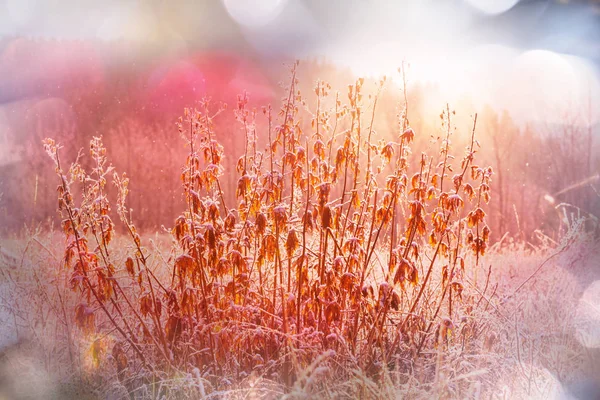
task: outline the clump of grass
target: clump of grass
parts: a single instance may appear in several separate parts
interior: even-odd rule
[[[159,271],[149,260],[163,256],[146,245],[137,231],[126,203],[129,181],[125,174],[118,174],[108,164],[101,137],[90,141],[91,171],[87,172],[77,159],[66,171],[59,154],[60,146],[49,138],[43,142],[59,176],[58,199],[66,243],[62,265],[70,272],[70,286],[80,294],[81,303],[71,311],[82,335],[111,334],[115,339],[110,349],[92,345],[92,359],[99,368],[104,353],[110,353],[118,378],[132,390],[133,377],[144,371],[144,383],[156,386],[164,377],[194,372],[203,393],[265,376],[295,391],[324,395],[331,377],[356,378],[353,385],[342,389],[349,395],[378,396],[377,385],[387,381],[390,370],[408,371],[419,358],[432,358],[460,339],[460,320],[475,312],[465,280],[466,272],[478,269],[489,238],[484,209],[490,198],[491,168],[476,165],[477,142],[475,138],[477,115],[473,121],[469,144],[459,163],[452,154],[453,113],[448,106],[440,116],[445,134],[434,153],[412,156],[410,147],[416,133],[410,126],[406,102],[398,113],[397,131],[392,141],[380,139],[374,129],[379,97],[389,84],[385,77],[375,84],[374,93],[365,98],[363,78],[348,86],[347,94],[332,93],[329,84],[318,81],[315,88],[316,108],[311,110],[299,89],[296,65],[276,118],[270,105],[260,112],[248,109],[248,95],[241,95],[233,112],[247,143],[237,165],[237,188],[222,187],[224,149],[216,139],[216,118],[228,109],[203,100],[197,109],[186,109],[177,127],[189,151],[180,177],[186,206],[172,227],[173,255]],[[129,238],[128,254],[113,249],[114,226],[107,185],[111,177],[117,193],[116,212]],[[226,204],[224,191],[236,190],[236,204]],[[259,131],[257,119],[265,118],[266,132]],[[267,140],[264,150],[259,149],[259,135]],[[303,129],[305,119],[310,120],[310,129]],[[166,384],[157,391],[168,393]]]

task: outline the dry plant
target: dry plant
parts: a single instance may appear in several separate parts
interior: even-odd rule
[[[44,148],[54,163],[59,180],[58,203],[66,242],[62,264],[73,290],[79,293],[80,303],[71,311],[81,335],[96,338],[90,350],[95,368],[114,368],[119,381],[134,395],[139,395],[140,379],[158,395],[219,396],[219,390],[270,379],[273,395],[328,395],[327,380],[345,378],[341,396],[385,397],[378,387],[390,380],[390,370],[405,375],[423,358],[436,363],[449,346],[461,346],[474,335],[462,322],[474,314],[482,298],[466,284],[466,276],[481,268],[490,233],[484,209],[490,198],[491,168],[477,165],[476,114],[463,157],[456,162],[452,145],[454,111],[447,107],[440,116],[444,133],[442,140],[432,142],[435,152],[413,156],[410,144],[419,133],[410,128],[408,103],[399,108],[395,138],[386,142],[374,129],[379,97],[389,84],[385,77],[376,83],[372,95],[363,96],[365,81],[359,78],[344,94],[332,93],[329,84],[318,81],[314,90],[315,107],[310,107],[298,89],[296,62],[280,108],[248,109],[248,95],[240,95],[233,112],[245,141],[244,153],[237,162],[236,204],[226,204],[223,182],[225,150],[217,140],[215,118],[229,110],[224,104],[214,108],[208,99],[199,103],[198,109],[186,109],[177,127],[189,151],[181,176],[186,206],[172,228],[173,253],[160,270],[148,260],[162,258],[162,253],[148,245],[136,230],[127,201],[129,179],[109,166],[100,136],[90,142],[91,171],[86,171],[77,158],[67,169],[60,157],[60,145],[46,138]],[[109,192],[117,190],[116,211],[130,244],[112,242],[115,230]],[[179,392],[176,376],[188,373],[187,392]],[[266,132],[259,131],[257,120],[265,120]],[[441,378],[431,370],[429,379],[438,383]],[[403,68],[399,76],[406,91]]]

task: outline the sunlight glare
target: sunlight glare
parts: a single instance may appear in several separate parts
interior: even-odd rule
[[[230,16],[238,23],[249,28],[259,28],[265,26],[277,17],[282,10],[286,0],[223,0],[223,3]]]
[[[387,41],[364,47],[359,56],[348,50],[341,52],[337,61],[348,65],[356,75],[368,78],[378,78],[385,74],[397,83],[401,83],[401,75],[397,72],[403,61],[411,67],[406,70],[408,85],[433,85],[435,89],[427,95],[428,107],[436,109],[448,102],[453,103],[468,97],[478,110],[487,105],[509,111],[516,121],[560,123],[566,116],[585,124],[589,121],[596,124],[600,119],[600,113],[596,105],[600,103],[600,78],[590,63],[579,57],[543,50],[533,50],[522,52],[510,47],[499,45],[481,45],[470,49],[446,51],[442,48],[429,48],[427,52],[423,50],[406,48],[399,42]]]
[[[391,41],[385,41],[366,48],[360,53],[360,57],[349,57],[346,62],[350,64],[352,71],[359,76],[370,78],[378,78],[385,75],[400,83],[402,78],[398,71],[404,62],[407,69],[406,76],[408,83],[431,84],[438,86],[443,95],[454,98],[462,95],[471,89],[470,71],[471,65],[465,60],[452,54],[440,50],[424,52],[404,48],[401,44]]]
[[[476,8],[483,13],[492,15],[501,13],[505,12],[509,10],[517,4],[520,0],[466,0],[470,5]]]
[[[499,89],[500,106],[506,108],[518,118],[530,119],[538,122],[559,123],[567,116],[576,117],[582,117],[585,121],[589,116],[593,122],[598,120],[598,115],[587,116],[589,100],[594,104],[600,93],[600,87],[597,76],[577,57],[565,55],[545,50],[532,50],[523,53],[517,58],[507,74],[507,83],[504,87]],[[583,110],[585,115],[581,115]]]
[[[473,64],[469,73],[470,89],[470,94],[476,104],[484,105],[485,104],[494,105],[495,96],[499,89],[504,87],[507,83],[506,72],[510,67],[519,54],[517,50],[511,47],[495,44],[487,44],[477,46],[471,49],[464,58]]]

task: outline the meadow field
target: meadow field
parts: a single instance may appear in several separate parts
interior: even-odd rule
[[[0,0],[0,399],[600,399],[600,0],[128,0],[81,1]]]
[[[470,115],[470,128],[457,130],[454,119],[459,112],[447,105],[438,117],[438,133],[430,135],[422,152],[413,151],[414,142],[427,134],[411,127],[405,70],[399,69],[399,81],[355,79],[342,93],[319,79],[309,93],[300,90],[297,62],[292,64],[279,106],[252,107],[245,91],[233,105],[204,99],[185,111],[171,130],[183,152],[179,179],[181,199],[179,213],[167,227],[138,229],[137,212],[129,206],[129,172],[117,169],[100,135],[76,154],[65,151],[64,144],[50,137],[41,141],[58,220],[25,224],[25,228],[6,234],[2,246],[3,393],[9,398],[366,398],[591,398],[598,395],[600,278],[597,217],[573,205],[549,200],[556,227],[523,232],[515,206],[513,230],[492,236],[488,214],[497,199],[492,189],[497,172],[479,156],[487,142],[477,114]],[[384,136],[374,128],[385,89],[400,93],[391,132]],[[237,127],[236,154],[219,142],[219,119],[228,114]],[[151,180],[144,199],[163,195]]]

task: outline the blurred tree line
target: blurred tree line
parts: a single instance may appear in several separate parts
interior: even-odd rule
[[[65,166],[82,150],[82,163],[86,166],[89,139],[102,134],[109,153],[108,157],[118,172],[126,172],[131,179],[129,204],[137,226],[148,231],[170,226],[184,205],[180,179],[181,169],[187,153],[175,124],[184,107],[192,107],[205,97],[211,97],[215,111],[223,101],[232,109],[237,103],[237,95],[247,90],[250,97],[249,108],[257,108],[255,128],[259,150],[266,146],[267,120],[260,107],[273,104],[274,125],[280,123],[277,114],[284,92],[280,83],[289,79],[289,71],[282,60],[254,61],[250,58],[217,53],[192,55],[164,60],[159,54],[133,52],[125,43],[100,44],[70,43],[66,52],[61,41],[29,41],[21,39],[0,43],[0,74],[13,74],[10,87],[3,83],[0,113],[0,234],[18,233],[26,224],[57,223],[54,171],[41,146],[42,138],[53,137],[63,145],[61,156]],[[561,228],[561,212],[600,215],[598,140],[594,140],[594,129],[584,111],[565,115],[562,124],[553,126],[517,126],[508,113],[487,107],[478,114],[476,138],[479,143],[478,162],[494,168],[489,220],[495,241],[506,235],[530,241],[536,241],[536,229],[553,238]],[[409,81],[407,87],[408,117],[416,136],[413,151],[414,162],[437,141],[444,137],[440,116],[445,103],[432,104],[430,98],[437,96],[437,88],[432,84],[413,83]],[[307,111],[301,129],[310,133],[310,113],[315,111],[314,87],[317,80],[325,81],[345,100],[348,85],[356,79],[351,72],[319,59],[301,62],[298,87],[305,98]],[[244,148],[244,134],[232,111],[228,110],[216,118],[215,136],[226,148],[225,201],[234,203],[237,182],[236,163]],[[401,79],[387,84],[380,98],[374,126],[374,140],[393,141],[398,134],[398,115],[404,103]],[[473,107],[467,98],[449,106],[455,113],[451,122],[451,141],[457,167],[468,141],[473,122]],[[365,80],[365,95],[374,94],[376,83]],[[35,59],[38,70],[21,67]],[[48,73],[43,64],[54,65]],[[332,93],[329,106],[333,107],[335,97]],[[68,58],[61,62],[54,57]]]

